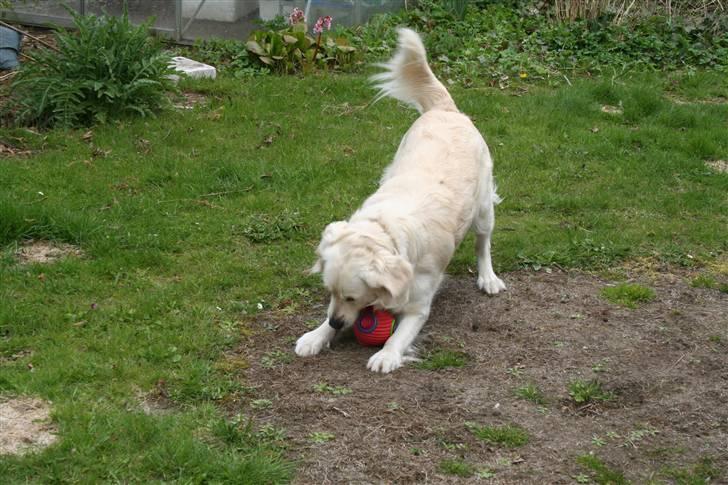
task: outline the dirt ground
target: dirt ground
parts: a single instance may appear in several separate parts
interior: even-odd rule
[[[607,303],[598,293],[608,282],[584,273],[518,271],[503,275],[509,291],[491,298],[477,292],[473,277],[445,281],[419,344],[422,354],[439,348],[465,352],[470,357],[465,367],[426,371],[411,364],[388,375],[375,375],[364,368],[374,350],[360,347],[351,336],[344,336],[332,349],[312,358],[293,357],[292,345],[311,320],[324,314],[323,305],[292,317],[265,315],[255,321],[262,330],[241,345],[238,356],[251,363],[244,381],[256,389],[235,411],[255,417],[258,422],[284,429],[290,443],[289,456],[299,464],[296,483],[457,483],[488,479],[492,483],[593,483],[594,473],[578,464],[577,457],[589,453],[636,483],[671,483],[670,470],[695,471],[695,465],[709,458],[713,484],[728,478],[728,295],[715,290],[691,288],[688,277],[665,273],[640,278],[640,282],[655,289],[656,299],[633,310]],[[514,424],[527,430],[530,442],[520,448],[508,449],[478,441],[465,426],[466,421],[488,426]],[[568,397],[567,384],[575,379],[597,379],[616,397],[608,402],[578,406]],[[444,473],[439,466],[446,459],[461,459],[484,473],[463,478]],[[529,382],[542,390],[548,401],[543,407],[517,397],[513,391]],[[331,386],[328,392],[313,387],[323,382]]]
[[[19,397],[17,398],[0,400],[0,455],[7,454],[22,454],[28,451],[46,447],[56,441],[55,428],[50,422],[50,403],[39,399],[28,397]]]

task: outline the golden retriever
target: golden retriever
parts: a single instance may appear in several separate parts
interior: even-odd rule
[[[505,284],[492,270],[490,240],[494,222],[494,207],[499,201],[492,175],[492,161],[485,141],[469,118],[460,112],[446,89],[429,68],[423,43],[417,33],[408,29],[400,29],[397,50],[390,61],[381,65],[385,70],[373,77],[380,91],[378,99],[385,96],[393,97],[416,107],[421,114],[404,136],[393,160],[384,173],[379,187],[347,221],[333,222],[326,227],[317,250],[318,259],[311,271],[322,273],[324,284],[331,296],[326,319],[318,328],[298,338],[295,349],[299,356],[315,355],[328,346],[338,330],[354,323],[361,309],[370,305],[388,310],[398,316],[398,326],[382,348],[369,359],[367,366],[371,371],[387,373],[399,368],[409,358],[415,338],[428,318],[433,299],[454,252],[470,228],[475,231],[478,266],[477,286],[490,295],[505,290]]]

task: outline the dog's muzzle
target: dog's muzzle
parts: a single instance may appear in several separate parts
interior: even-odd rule
[[[343,320],[331,317],[333,318],[329,318],[329,325],[336,330],[338,330],[342,329],[345,323],[344,320]]]

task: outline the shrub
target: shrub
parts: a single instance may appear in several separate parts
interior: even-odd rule
[[[71,32],[56,30],[56,36],[59,52],[43,49],[32,52],[34,61],[28,62],[21,68],[13,85],[13,107],[19,122],[44,126],[54,125],[67,127],[87,125],[131,114],[150,115],[169,103],[164,91],[172,87],[167,75],[171,73],[169,56],[163,53],[161,43],[148,35],[149,23],[134,27],[130,22],[126,10],[120,17],[102,16],[81,16],[69,9],[77,31]]]

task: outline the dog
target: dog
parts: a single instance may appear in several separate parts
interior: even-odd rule
[[[427,62],[426,50],[418,34],[410,29],[398,29],[398,48],[390,61],[380,65],[384,71],[371,77],[379,90],[378,99],[392,97],[415,107],[421,114],[403,137],[392,163],[386,168],[378,188],[348,220],[330,223],[325,229],[316,252],[318,258],[310,271],[322,274],[323,284],[331,295],[326,319],[318,328],[301,336],[296,343],[295,353],[303,357],[315,355],[328,346],[338,330],[354,324],[361,309],[370,306],[385,309],[398,316],[398,326],[383,347],[368,360],[367,368],[375,372],[388,373],[402,366],[410,357],[413,343],[429,316],[432,302],[453,254],[470,228],[475,231],[478,266],[477,287],[491,295],[506,289],[505,284],[493,271],[490,248],[491,235],[494,225],[494,206],[500,202],[492,175],[492,160],[484,139],[468,117],[459,111],[446,88],[433,74]]]

